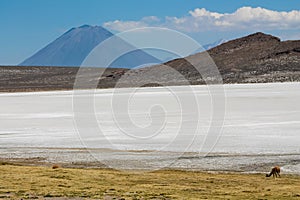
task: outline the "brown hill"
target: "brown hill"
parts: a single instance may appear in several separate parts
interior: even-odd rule
[[[224,83],[240,83],[300,81],[300,41],[281,41],[276,37],[262,33],[256,33],[251,35],[224,43],[212,49],[207,52],[215,62],[222,76]],[[163,65],[158,65],[129,71],[126,69],[107,69],[102,77],[95,77],[96,71],[103,69],[89,68],[87,69],[91,76],[89,81],[99,78],[98,88],[102,88],[117,87],[149,86],[168,85],[205,84],[201,74],[185,59],[191,59],[196,63],[203,63],[206,53],[202,52],[188,57],[167,62]],[[78,69],[75,67],[13,67],[0,67],[0,91],[24,91],[47,90],[61,90],[72,89]],[[210,64],[200,66],[209,73],[211,68]],[[213,74],[209,80],[214,80]]]
[[[276,37],[262,33],[256,33],[251,35],[224,43],[206,52],[211,56],[222,76],[224,83],[244,83],[269,82],[300,81],[300,41],[280,41],[280,39]],[[182,84],[186,84],[186,79],[192,84],[201,84],[205,83],[200,74],[187,60],[191,60],[195,63],[199,62],[207,56],[207,54],[202,52],[188,57],[167,62],[165,64],[184,76],[178,79],[179,76],[174,73],[169,74],[170,70],[167,70],[161,65],[154,66],[147,69],[141,69],[138,74],[140,76],[132,75],[131,79],[136,79],[137,84],[147,77],[151,76],[154,81],[152,82],[159,82],[163,85]],[[196,66],[208,71],[210,70],[211,64]],[[209,78],[214,81],[214,76]],[[137,77],[144,77],[140,79]]]
[[[223,77],[225,82],[258,82],[289,81],[300,80],[299,71],[300,73],[300,41],[287,41],[281,42],[279,38],[261,33],[256,33],[243,38],[231,41],[210,50],[209,53],[217,65]]]

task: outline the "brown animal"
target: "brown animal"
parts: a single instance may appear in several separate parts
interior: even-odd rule
[[[271,172],[268,174],[266,174],[266,177],[270,177],[272,174],[274,178],[278,176],[280,177],[280,167],[278,166],[274,166],[276,167],[272,168]]]
[[[52,169],[56,169],[60,167],[59,166],[55,164],[52,166]]]

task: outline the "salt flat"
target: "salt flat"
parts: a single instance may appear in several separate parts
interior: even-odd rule
[[[224,85],[224,108],[213,104],[211,90],[205,86],[177,86],[165,88],[113,89],[90,91],[68,91],[25,93],[0,93],[0,157],[31,157],[38,156],[47,157],[52,161],[61,160],[74,161],[78,160],[85,161],[96,159],[114,167],[127,168],[155,168],[172,166],[181,168],[219,170],[263,171],[267,167],[277,163],[284,166],[284,171],[294,173],[300,171],[300,91],[300,83],[270,83],[266,84],[246,84]],[[222,120],[223,125],[220,130],[210,143],[211,150],[203,148],[203,143],[209,134],[213,119]],[[82,103],[93,103],[91,113],[88,109],[91,105],[86,105],[87,113],[78,102],[86,98]],[[110,149],[110,151],[83,150],[73,152],[72,148]],[[215,108],[221,109],[222,112],[214,113]],[[55,150],[55,148],[64,148],[64,150]],[[210,154],[204,158],[208,150]]]

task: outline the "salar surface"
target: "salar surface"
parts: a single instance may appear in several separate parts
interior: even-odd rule
[[[40,157],[50,162],[93,162],[97,160],[111,166],[126,169],[142,169],[168,167],[197,170],[261,172],[268,171],[270,166],[277,164],[281,165],[286,173],[300,173],[300,149],[299,145],[300,137],[300,95],[299,91],[300,83],[270,83],[268,84],[246,84],[224,85],[225,98],[224,119],[224,125],[213,149],[207,157],[202,157],[206,152],[201,146],[209,128],[213,108],[208,88],[204,86],[182,86],[163,88],[143,88],[137,89],[130,99],[126,99],[133,89],[115,89],[96,90],[93,96],[95,101],[93,113],[102,132],[100,134],[87,126],[78,131],[78,123],[74,122],[74,115],[81,115],[74,108],[74,98],[81,98],[91,94],[87,91],[79,91],[76,95],[71,91],[62,91],[27,93],[0,93],[0,104],[1,110],[0,119],[0,157],[7,159],[21,158],[23,159]],[[157,134],[150,137],[142,132],[134,132],[134,137],[129,137],[119,128],[126,127],[143,127],[151,124],[152,120],[156,122],[165,121],[163,129]],[[199,109],[194,111],[201,113],[199,118],[193,118],[195,113],[189,112],[194,107],[183,110],[175,95],[188,99],[196,98]],[[119,100],[129,100],[129,113],[116,111],[113,102],[118,103]],[[188,129],[178,132],[182,123],[195,123],[199,121],[200,129],[196,131]],[[149,108],[153,105],[160,105],[164,111],[159,110],[150,116]],[[133,121],[135,126],[128,124],[128,117]],[[186,121],[181,121],[183,116]],[[157,128],[154,123],[153,127]]]

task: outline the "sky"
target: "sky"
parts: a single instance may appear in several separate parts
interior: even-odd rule
[[[214,42],[221,39],[227,40],[247,35],[259,31],[271,34],[279,37],[284,40],[295,39],[300,39],[300,1],[296,0],[193,0],[84,0],[0,0],[0,65],[17,65],[54,40],[71,28],[80,26],[86,24],[103,26],[113,32],[118,32],[134,28],[146,27],[150,26],[159,27],[164,27],[176,30],[191,36],[203,45]]]

